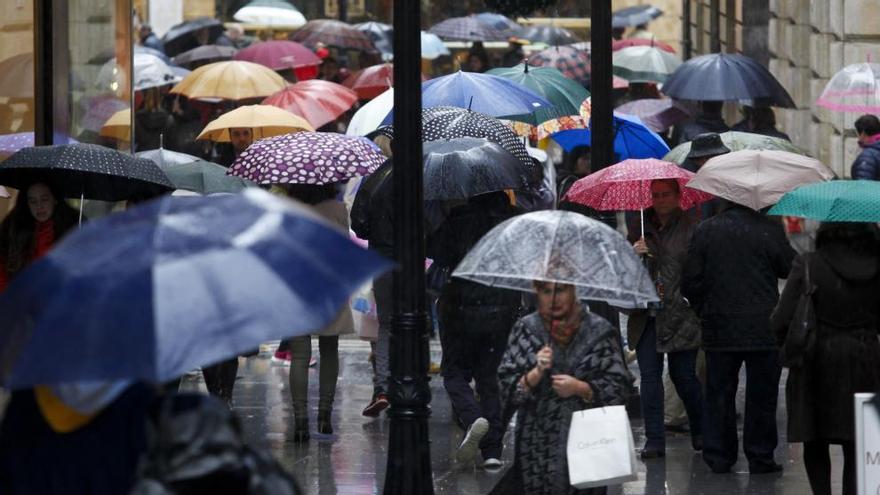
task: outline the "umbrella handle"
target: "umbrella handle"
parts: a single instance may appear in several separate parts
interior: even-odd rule
[[[640,209],[640,213],[641,233],[641,238],[644,238],[645,229],[644,226],[644,209]]]
[[[85,191],[81,192],[81,198],[79,206],[79,212],[78,227],[81,227],[82,223],[83,210],[84,192]]]

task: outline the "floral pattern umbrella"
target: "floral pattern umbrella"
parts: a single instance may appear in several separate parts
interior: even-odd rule
[[[554,67],[561,71],[565,76],[576,81],[582,85],[586,86],[590,83],[591,60],[588,52],[568,46],[556,46],[533,54],[528,60],[529,64],[535,66],[543,66]]]
[[[332,133],[314,132],[302,132],[294,134],[286,134],[257,141],[250,146],[235,160],[228,173],[261,184],[306,184],[319,185],[342,182],[355,177],[367,175],[376,170],[386,159],[375,145],[365,138]]]

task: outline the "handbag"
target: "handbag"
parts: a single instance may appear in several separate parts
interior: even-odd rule
[[[572,415],[567,444],[567,459],[570,484],[577,489],[614,485],[637,479],[637,464],[633,436],[625,406],[608,406],[576,411]]]
[[[796,368],[801,367],[812,358],[815,345],[817,329],[817,320],[812,296],[815,292],[816,288],[811,281],[808,258],[804,257],[804,275],[803,290],[798,301],[793,317],[788,327],[788,331],[780,351],[780,361],[783,366],[790,368]]]

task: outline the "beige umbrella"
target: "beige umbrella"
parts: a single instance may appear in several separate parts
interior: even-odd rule
[[[804,184],[826,181],[834,178],[834,173],[818,160],[794,153],[774,150],[743,150],[721,155],[711,159],[702,166],[687,186],[756,210],[776,204],[784,194]]]
[[[282,109],[268,105],[247,105],[228,112],[209,123],[196,139],[201,140],[209,140],[217,142],[230,142],[229,128],[252,128],[254,140],[278,135],[303,131],[315,131],[312,125],[302,117]]]
[[[113,114],[103,125],[100,130],[100,136],[107,137],[123,141],[131,141],[131,109],[123,109]]]
[[[181,94],[190,98],[217,98],[229,100],[240,100],[254,98],[263,98],[283,89],[287,84],[283,78],[272,70],[262,65],[245,61],[222,61],[200,67],[188,74],[183,80],[171,89],[171,93]]]

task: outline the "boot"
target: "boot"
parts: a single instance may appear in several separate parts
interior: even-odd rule
[[[333,434],[333,431],[331,421],[331,410],[327,409],[328,410],[319,410],[318,414],[317,423],[317,431],[322,434],[326,434],[328,435]]]
[[[295,443],[299,443],[308,442],[310,438],[309,431],[309,422],[307,417],[302,418],[295,418],[295,426],[293,435],[293,439]]]

